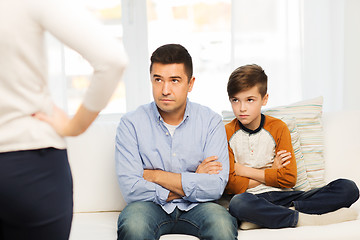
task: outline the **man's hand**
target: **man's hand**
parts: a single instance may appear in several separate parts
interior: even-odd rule
[[[289,160],[291,157],[291,152],[287,152],[286,150],[282,150],[278,152],[277,151],[276,157],[275,155],[274,161],[271,168],[276,169],[280,169],[284,167],[290,163],[291,162],[286,160]]]
[[[207,158],[197,167],[196,173],[214,174],[218,174],[222,169],[222,165],[221,163],[216,161],[218,159],[216,156],[212,156]]]
[[[166,201],[169,202],[175,199],[178,199],[183,198],[181,196],[175,193],[170,191],[168,197]]]
[[[149,169],[145,169],[143,173],[143,178],[147,181],[152,182],[161,186],[167,189],[171,192],[179,196],[185,196],[185,194],[182,188],[181,178],[181,174],[177,173],[167,172],[168,171]],[[178,197],[174,196],[171,196],[169,193],[168,199],[172,200]]]
[[[162,171],[160,170],[155,170],[149,169],[145,169],[143,174],[143,178],[148,181],[150,182],[154,182],[155,184],[156,180],[156,175],[158,171]]]

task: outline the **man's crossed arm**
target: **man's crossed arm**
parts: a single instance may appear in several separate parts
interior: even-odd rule
[[[157,170],[145,169],[143,174],[143,178],[148,181],[155,183],[162,186],[170,191],[167,201],[172,201],[172,200],[181,198],[186,195],[183,190],[181,179],[181,173],[174,173],[161,170]],[[205,159],[197,168],[195,173],[202,174],[218,174],[222,169],[222,164],[216,161],[218,157],[212,156]]]

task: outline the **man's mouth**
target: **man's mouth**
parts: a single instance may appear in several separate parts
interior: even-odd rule
[[[174,100],[170,99],[160,99],[161,102],[172,102]]]

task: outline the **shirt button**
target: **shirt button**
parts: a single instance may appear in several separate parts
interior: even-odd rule
[[[168,131],[167,133],[166,131],[166,135],[169,135]]]

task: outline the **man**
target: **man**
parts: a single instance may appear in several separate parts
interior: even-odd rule
[[[227,183],[229,170],[229,163],[226,136],[225,130],[220,116],[208,108],[191,102],[187,99],[187,95],[192,89],[195,79],[193,75],[191,56],[183,46],[175,44],[169,44],[160,47],[152,54],[151,59],[150,71],[154,102],[141,106],[135,111],[127,114],[122,117],[117,130],[116,145],[116,168],[121,191],[128,205],[121,213],[118,220],[118,239],[159,239],[161,235],[173,233],[186,234],[196,236],[202,239],[237,239],[237,222],[222,206],[212,202],[220,198]]]

